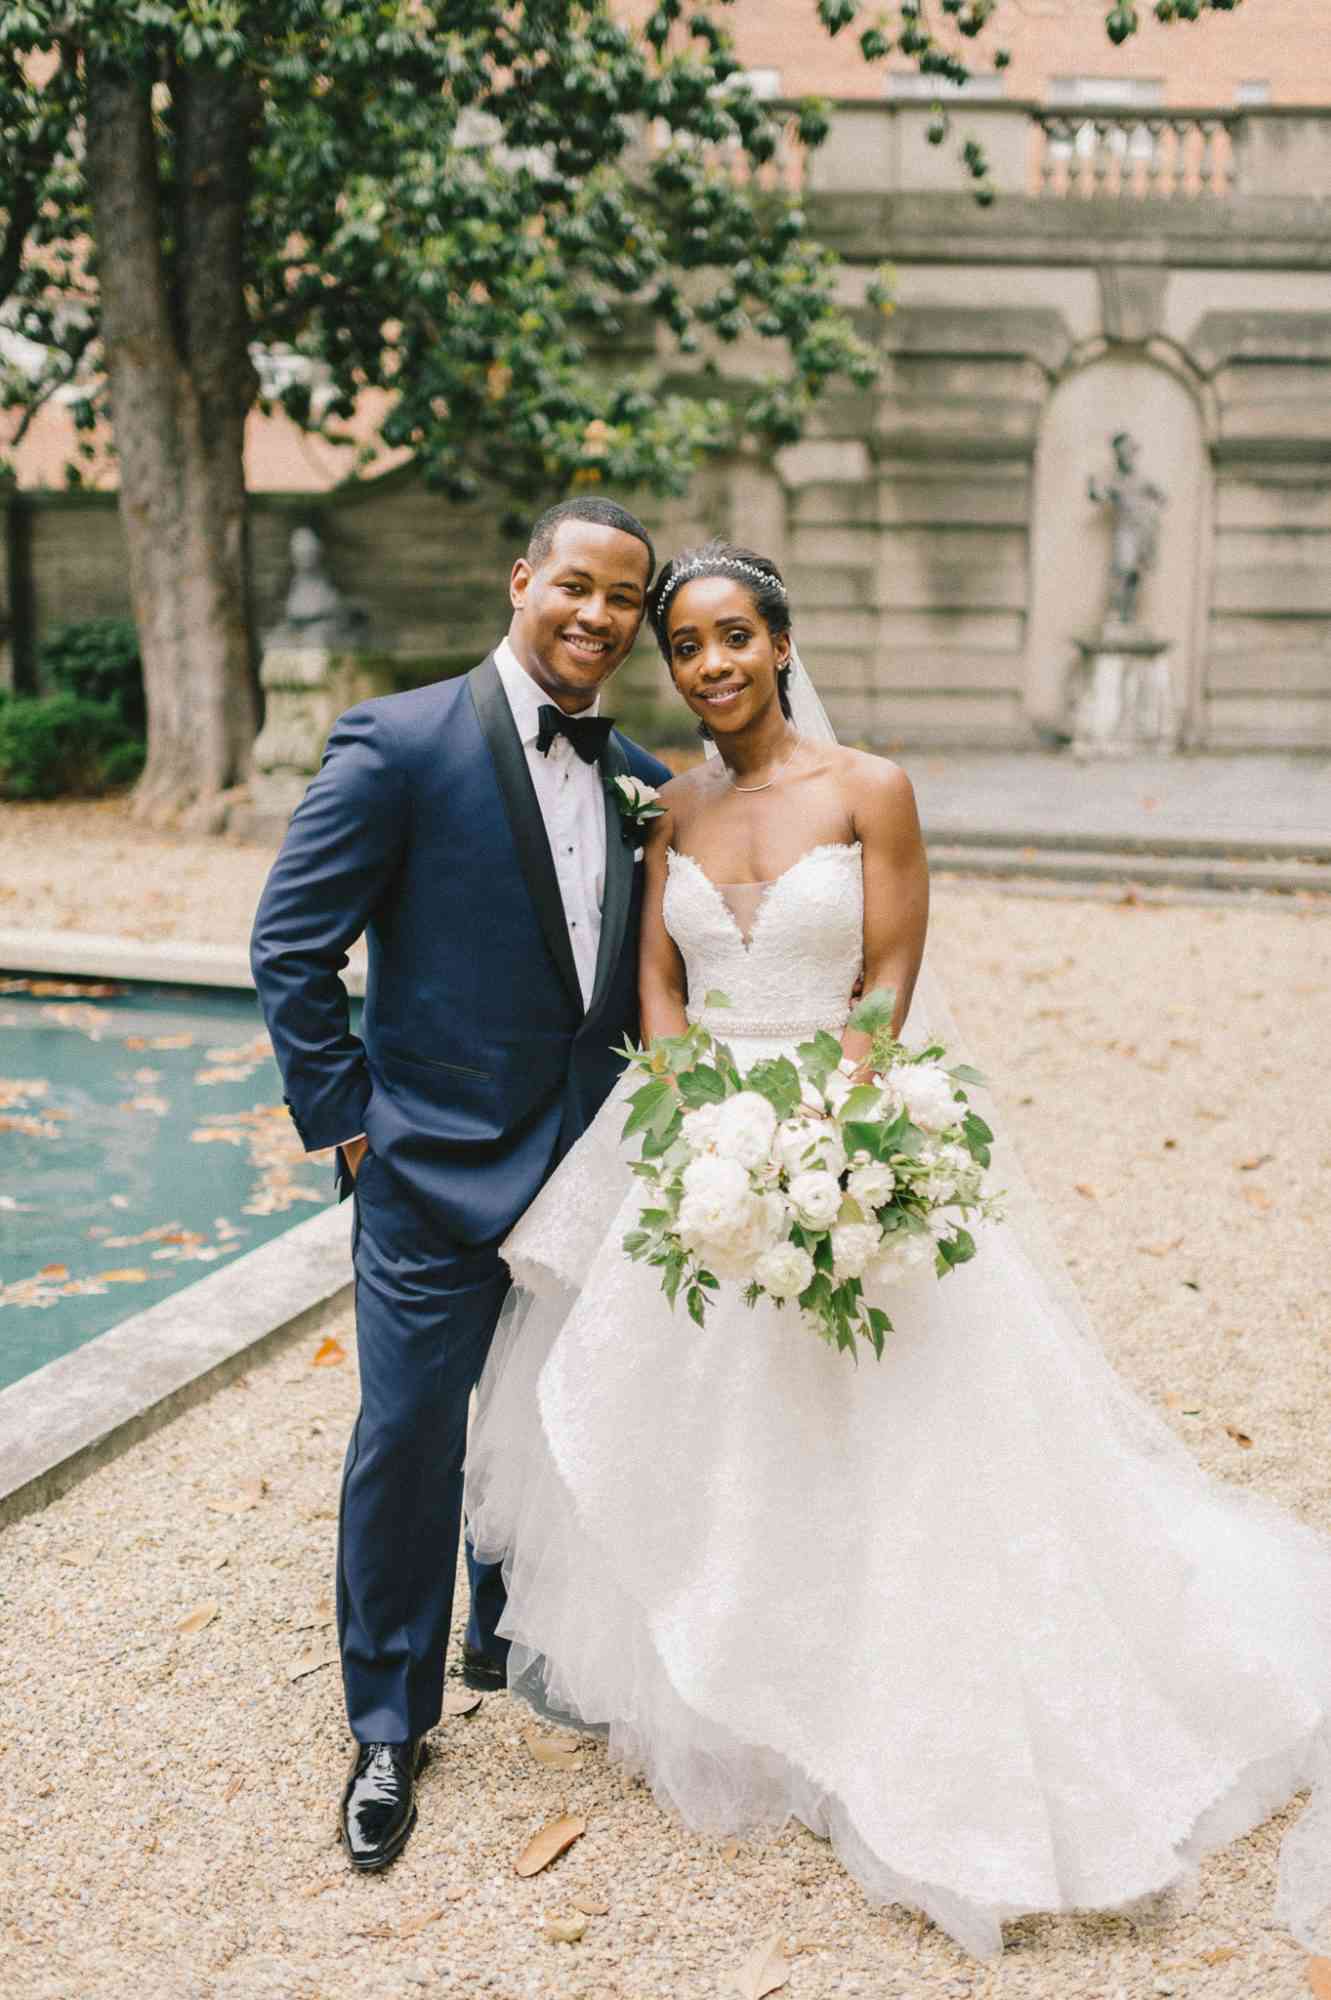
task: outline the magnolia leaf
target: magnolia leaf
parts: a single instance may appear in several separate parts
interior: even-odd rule
[[[320,1653],[310,1652],[303,1656],[289,1672],[288,1680],[293,1683],[339,1661],[340,1655],[337,1650]]]
[[[462,1718],[475,1713],[481,1706],[483,1697],[480,1692],[464,1687],[448,1691],[443,1699],[443,1715],[447,1718]]]
[[[585,1914],[572,1917],[548,1917],[543,1924],[542,1933],[546,1940],[553,1943],[576,1944],[582,1939],[588,1926]]]
[[[178,1622],[175,1629],[184,1634],[195,1634],[206,1628],[219,1615],[220,1607],[218,1600],[205,1600]]]
[[[781,1935],[775,1934],[754,1948],[739,1968],[730,1974],[725,1990],[740,2000],[761,2000],[784,1987],[788,1982],[790,1970]]]
[[[336,1366],[344,1363],[347,1357],[346,1350],[334,1335],[328,1335],[322,1341],[312,1357],[311,1365],[315,1367],[325,1367]]]
[[[531,1725],[523,1729],[523,1739],[528,1749],[537,1762],[548,1768],[564,1771],[576,1771],[582,1768],[584,1760],[582,1750],[574,1743],[564,1742],[555,1737],[544,1736]]]
[[[586,1832],[587,1820],[582,1816],[565,1814],[547,1823],[532,1837],[515,1861],[515,1871],[520,1877],[528,1878],[541,1872],[568,1850]]]
[[[589,1891],[579,1891],[570,1898],[574,1908],[589,1917],[600,1917],[608,1915],[611,1907],[608,1901]]]

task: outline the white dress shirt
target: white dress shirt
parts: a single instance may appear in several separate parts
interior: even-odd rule
[[[495,649],[495,663],[522,742],[551,849],[584,1006],[591,1004],[600,939],[606,863],[606,825],[603,777],[598,765],[585,763],[565,736],[557,736],[546,754],[538,751],[539,709],[550,700],[524,668],[505,637]],[[599,701],[579,714],[596,715]]]

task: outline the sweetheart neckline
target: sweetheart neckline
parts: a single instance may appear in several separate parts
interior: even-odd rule
[[[831,853],[857,854],[862,851],[862,842],[831,841],[818,844],[807,850],[775,877],[764,883],[718,885],[692,853],[671,847],[667,849],[667,868],[677,861],[688,862],[711,891],[716,903],[744,953],[751,953],[761,925],[776,890],[792,875],[809,861]],[[765,891],[758,904],[749,933],[746,937],[722,889],[743,887],[761,888]]]

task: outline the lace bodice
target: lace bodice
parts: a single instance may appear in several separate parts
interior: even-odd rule
[[[862,967],[863,887],[860,843],[831,843],[812,848],[764,889],[746,939],[725,895],[690,854],[670,850],[663,920],[683,956],[688,977],[688,1015],[729,1039],[788,1039],[823,1027],[839,1033],[849,1012],[850,994]],[[723,992],[732,1004],[726,1009],[707,1009],[703,1003],[710,990]]]

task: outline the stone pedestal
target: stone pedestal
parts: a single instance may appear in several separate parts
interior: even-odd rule
[[[1170,644],[1138,626],[1119,625],[1107,620],[1097,633],[1076,639],[1080,660],[1074,669],[1071,696],[1073,754],[1084,758],[1171,753],[1179,747],[1180,709],[1174,693]]]
[[[292,643],[280,637],[265,646],[260,675],[265,692],[265,724],[254,745],[249,807],[230,824],[250,838],[280,837],[314,773],[318,770],[329,730],[339,714],[362,700],[393,691],[399,684],[392,655],[363,648]]]

